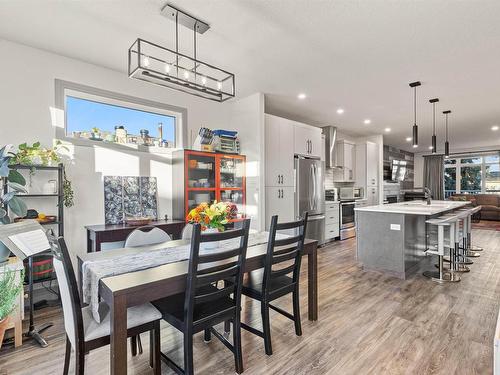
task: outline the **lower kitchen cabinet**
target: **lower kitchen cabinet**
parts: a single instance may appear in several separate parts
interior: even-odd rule
[[[279,222],[288,222],[294,220],[294,187],[289,187],[286,186],[282,187],[266,187],[266,229],[269,229],[272,215],[279,215]]]
[[[325,240],[328,241],[340,236],[340,219],[339,202],[326,202],[325,207]]]

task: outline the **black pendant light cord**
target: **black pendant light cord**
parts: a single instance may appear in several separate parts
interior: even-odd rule
[[[416,93],[416,85],[414,88],[414,125],[418,124],[417,123],[417,112],[416,108],[417,104]]]

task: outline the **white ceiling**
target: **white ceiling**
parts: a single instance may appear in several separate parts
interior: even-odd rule
[[[236,73],[237,95],[241,97],[258,91],[266,93],[266,111],[317,125],[335,125],[351,134],[381,134],[387,126],[393,130],[386,136],[386,143],[412,150],[404,139],[412,130],[412,93],[407,83],[417,80],[423,81],[418,93],[421,152],[430,144],[431,108],[428,99],[438,96],[438,125],[442,135],[442,111],[450,108],[453,112],[450,118],[452,146],[470,147],[482,145],[500,145],[500,131],[491,132],[491,126],[500,123],[500,0],[461,1],[445,0],[398,1],[366,0],[322,1],[318,0],[175,0],[174,4],[210,23],[212,28],[199,38],[198,58]],[[137,37],[173,47],[173,23],[158,14],[166,0],[114,0],[96,1],[2,0],[0,4],[0,37],[126,72],[126,50]],[[192,36],[184,32],[182,36],[186,52],[191,52]],[[296,97],[299,92],[307,93],[307,99],[300,101]],[[340,106],[346,110],[342,116],[335,112]],[[365,117],[373,120],[369,126],[362,123]]]

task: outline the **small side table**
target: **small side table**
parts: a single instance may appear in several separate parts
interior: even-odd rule
[[[7,329],[14,328],[14,345],[16,348],[22,345],[22,322],[24,318],[24,292],[19,293],[17,305],[13,312],[11,314],[9,323]],[[22,261],[16,257],[10,257],[6,265],[4,264],[0,265],[0,278],[2,277],[5,269],[20,271],[24,269],[24,266]],[[24,280],[19,280],[22,282]]]

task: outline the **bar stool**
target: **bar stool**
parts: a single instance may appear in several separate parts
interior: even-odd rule
[[[446,269],[452,272],[459,272],[461,273],[470,272],[470,268],[465,265],[472,263],[464,263],[464,259],[460,252],[460,242],[463,240],[464,232],[460,230],[460,224],[463,223],[465,214],[457,211],[455,212],[445,215],[439,218],[445,219],[446,218],[450,224],[450,232],[454,233],[450,237],[450,241],[449,245],[450,249],[450,255],[448,258],[444,257],[444,261],[450,263],[450,267]],[[465,259],[466,262],[470,261],[469,259]]]
[[[463,247],[462,245],[463,250],[462,254],[466,257],[472,258],[476,257],[480,257],[479,253],[471,250],[471,242],[472,220],[472,215],[481,209],[472,208],[468,208],[460,209],[459,211],[464,213],[465,217],[464,222],[464,230],[465,234],[463,240]]]
[[[474,246],[472,242],[472,235],[471,237],[472,231],[472,216],[481,211],[482,207],[480,206],[476,206],[471,209],[471,212],[472,210],[470,221],[470,228],[468,234],[469,235],[468,240],[468,250],[472,252],[478,252],[483,251],[483,248],[478,246]]]
[[[455,236],[454,229],[455,227],[451,218],[437,218],[427,220],[426,223],[437,227],[437,250],[428,250],[425,252],[438,256],[438,271],[427,271],[423,272],[423,275],[438,283],[453,282],[459,282],[461,279],[458,274],[450,271],[445,271],[443,264],[443,259],[445,252],[445,229],[447,229],[447,242],[450,253],[450,258],[455,260],[454,251],[454,240]]]

